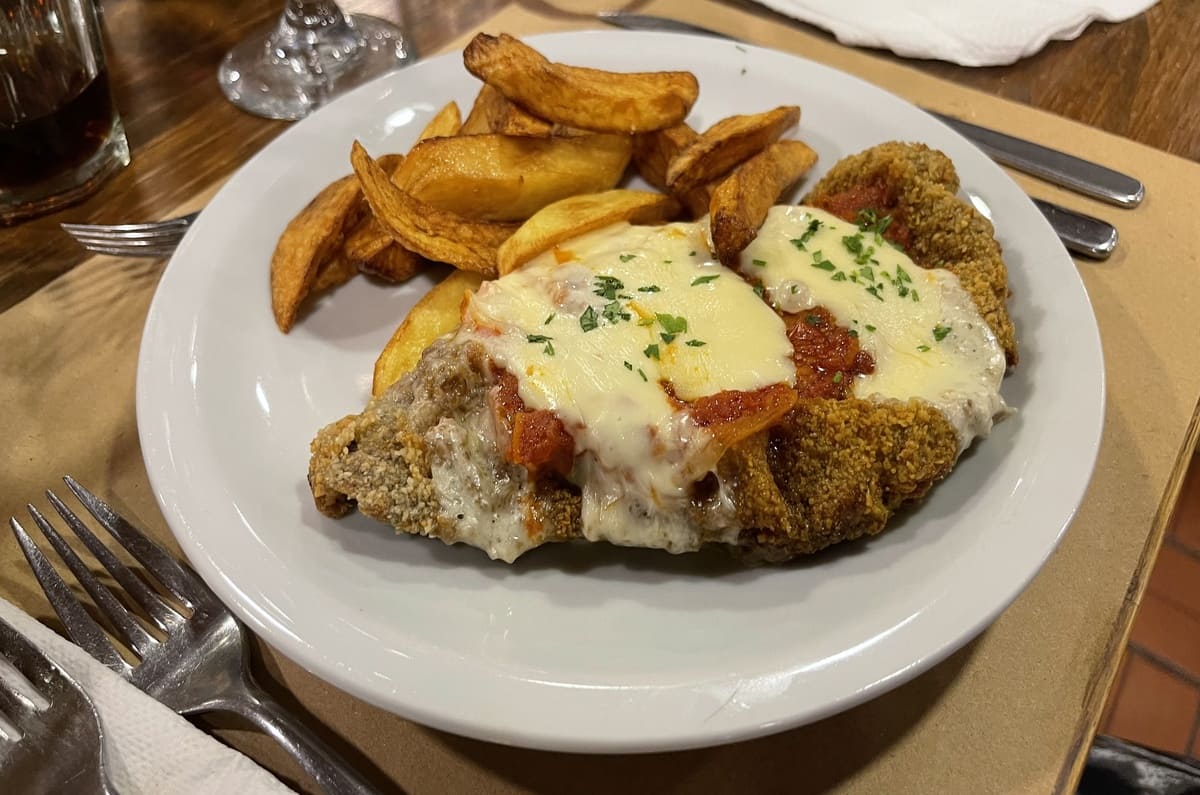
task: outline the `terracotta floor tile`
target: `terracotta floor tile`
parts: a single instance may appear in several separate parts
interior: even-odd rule
[[[1200,551],[1200,457],[1194,457],[1179,498],[1172,528],[1173,536],[1193,550]]]
[[[1107,731],[1112,735],[1154,748],[1177,753],[1187,753],[1191,729],[1200,705],[1200,691],[1191,685],[1131,651],[1126,667],[1124,679],[1108,721]]]
[[[1148,590],[1173,602],[1179,606],[1200,616],[1200,560],[1169,544],[1164,544],[1161,548],[1151,574]]]
[[[1131,637],[1131,641],[1141,645],[1151,652],[1174,663],[1195,677],[1200,677],[1200,614],[1187,611],[1157,593],[1147,591],[1135,616]]]

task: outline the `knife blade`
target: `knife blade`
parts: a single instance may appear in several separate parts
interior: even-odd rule
[[[1116,228],[1107,222],[1040,199],[1032,200],[1046,218],[1068,250],[1093,259],[1106,259],[1115,248],[1119,238]],[[929,111],[933,115],[973,142],[998,162],[1006,162],[995,154],[1001,150],[995,144],[1004,143],[997,138],[988,139],[995,152],[984,146],[975,138],[975,134],[989,133],[995,136],[1002,136],[1030,148],[1021,150],[1026,156],[1022,162],[1037,161],[1038,150],[1053,153],[1128,181],[1113,180],[1119,191],[1124,191],[1130,206],[1135,206],[1144,195],[1144,187],[1136,180],[1102,166],[984,128]],[[700,26],[664,17],[618,11],[601,11],[596,14],[599,19],[614,26],[636,31],[675,32],[703,35],[734,41],[740,41],[727,34]],[[1045,168],[1042,173],[1035,174],[1053,183],[1055,172]],[[1077,183],[1065,184],[1063,186],[1081,190]],[[1009,163],[1012,167],[1024,170],[1014,163]]]
[[[925,108],[927,112],[968,139],[996,161],[1050,182],[1108,203],[1127,208],[1136,207],[1144,198],[1145,188],[1142,182],[1130,176],[1090,161],[1038,144],[987,128]]]

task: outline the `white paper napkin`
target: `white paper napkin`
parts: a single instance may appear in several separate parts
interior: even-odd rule
[[[123,795],[141,795],[209,793],[213,795],[264,795],[293,792],[249,758],[215,740],[90,657],[86,652],[47,628],[15,606],[0,597],[0,617],[33,642],[82,686],[93,702],[99,714],[105,734],[106,761],[111,785]]]
[[[1114,22],[1130,18],[1152,6],[1157,0],[756,0],[771,9],[828,30],[843,44],[888,49],[901,56],[944,60],[966,66],[1008,65],[1041,49],[1050,39],[1073,40],[1094,20]]]

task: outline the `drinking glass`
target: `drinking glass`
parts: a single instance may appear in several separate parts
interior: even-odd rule
[[[362,14],[345,15],[335,2],[288,0],[280,18],[269,30],[242,41],[229,51],[219,67],[218,81],[228,99],[240,108],[256,115],[278,119],[299,119],[341,92],[409,63],[416,56],[400,28],[387,21]]]
[[[129,163],[129,148],[121,122],[113,105],[94,0],[6,0],[0,3],[0,226],[76,202],[94,191],[104,180]]]

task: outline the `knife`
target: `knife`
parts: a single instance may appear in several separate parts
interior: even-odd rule
[[[1139,181],[1096,164],[1025,141],[939,114],[931,114],[973,142],[994,159],[1023,171],[1027,169],[1002,158],[1006,139],[1021,146],[1014,150],[1022,154],[1021,161],[1033,173],[1049,181],[1084,192],[1080,178],[1067,185],[1067,178],[1062,176],[1063,168],[1045,167],[1036,172],[1031,170],[1040,163],[1039,153],[1051,153],[1063,159],[1052,162],[1065,163],[1067,172],[1077,164],[1089,167],[1079,173],[1090,175],[1113,175],[1105,184],[1110,192],[1126,196],[1125,206],[1136,206],[1144,195],[1144,188]],[[1118,231],[1108,222],[1035,198],[1034,203],[1050,223],[1068,250],[1089,258],[1106,259],[1113,251],[1118,241]],[[633,30],[688,33],[738,41],[735,37],[697,25],[663,17],[617,11],[601,11],[596,15],[600,20],[621,28]],[[976,134],[992,136],[977,139]]]

